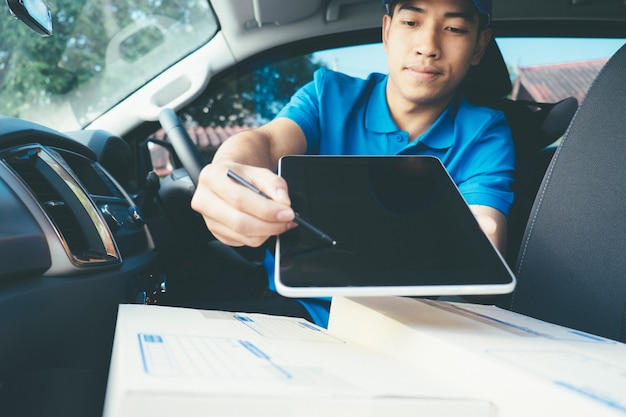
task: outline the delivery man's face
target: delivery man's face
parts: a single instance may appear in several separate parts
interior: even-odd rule
[[[399,3],[394,10],[393,16],[385,15],[383,21],[383,38],[389,69],[389,78],[388,93],[419,106],[424,105],[448,103],[465,76],[470,66],[478,64],[483,54],[491,35],[489,30],[479,31],[479,14],[471,0],[414,0]]]

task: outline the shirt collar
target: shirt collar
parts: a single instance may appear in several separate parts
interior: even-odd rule
[[[374,85],[368,103],[366,115],[366,128],[377,133],[394,133],[400,131],[391,116],[387,102],[386,95],[386,86],[388,79],[388,75],[380,80],[381,81]],[[446,149],[451,147],[454,139],[455,123],[455,118],[459,102],[458,93],[455,97],[429,129],[416,140],[411,143],[411,145],[422,143],[427,146],[434,149]]]
[[[391,133],[399,131],[391,116],[387,102],[386,95],[386,88],[388,76],[385,76],[377,83],[374,86],[368,102],[366,114],[366,129],[379,133]]]

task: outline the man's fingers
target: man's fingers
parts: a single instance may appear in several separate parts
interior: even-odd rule
[[[294,216],[293,210],[283,203],[274,201],[240,184],[227,175],[228,169],[238,170],[237,174],[244,178],[249,177],[262,178],[255,183],[253,187],[263,187],[276,197],[281,198],[280,187],[286,187],[285,181],[268,170],[234,164],[222,164],[214,166],[207,166],[201,175],[201,179],[198,188],[192,199],[192,208],[202,215],[207,226],[216,238],[226,244],[234,246],[246,245],[255,247],[259,246],[271,236],[281,234],[289,228]],[[287,189],[282,189],[285,194]]]

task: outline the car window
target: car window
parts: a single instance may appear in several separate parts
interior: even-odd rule
[[[568,97],[576,97],[580,103],[594,78],[608,59],[625,43],[626,39],[590,39],[568,38],[502,38],[497,41],[510,72],[513,83],[512,99],[529,100],[540,102],[555,102]]]
[[[54,37],[43,38],[33,35],[26,26],[13,19],[0,19],[0,30],[3,35],[0,39],[0,114],[22,118],[61,130],[74,130],[85,126],[157,75],[211,39],[218,29],[217,21],[206,0],[179,0],[169,1],[137,0],[103,1],[95,0],[55,0],[51,5],[54,27]]]
[[[218,88],[211,89],[204,95],[182,111],[190,135],[209,161],[217,148],[229,137],[235,133],[256,127],[272,119],[287,102],[295,90],[312,79],[312,74],[317,68],[325,67],[363,78],[372,72],[387,73],[385,54],[381,43],[377,43],[325,50],[281,61],[247,72],[232,74],[220,81]],[[551,103],[574,96],[580,102],[597,73],[611,55],[625,43],[626,39],[533,38],[498,38],[497,42],[510,72],[513,88],[510,99]],[[172,165],[167,150],[153,143],[151,147],[154,166],[158,173],[165,175],[171,171]],[[157,142],[164,139],[162,130],[151,136]]]

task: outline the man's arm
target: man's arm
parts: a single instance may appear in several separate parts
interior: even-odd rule
[[[280,157],[290,154],[303,154],[306,150],[306,140],[302,131],[294,121],[283,118],[278,118],[260,128],[235,135],[223,143],[215,154],[212,162],[201,171],[197,188],[192,199],[191,205],[193,209],[202,215],[207,226],[216,238],[226,244],[233,246],[260,246],[270,237],[284,232],[293,226],[294,213],[290,206],[286,182],[275,173]],[[266,194],[270,199],[265,198],[236,183],[226,175],[229,168]]]
[[[201,171],[197,189],[191,203],[193,209],[202,215],[209,230],[223,243],[234,246],[260,246],[271,236],[280,234],[292,227],[294,214],[290,204],[287,185],[283,179],[275,174],[280,157],[292,154],[303,154],[306,150],[306,140],[302,131],[292,120],[279,118],[257,129],[235,135],[222,144],[216,153],[212,162]],[[491,207],[471,204],[470,208],[484,231],[501,253],[505,254],[506,244],[507,219],[501,212]],[[226,174],[229,168],[250,182],[270,197],[270,200],[251,192],[233,181]]]
[[[502,255],[504,256],[506,252],[507,240],[507,219],[505,215],[498,210],[488,206],[480,205],[470,205],[470,209],[476,218],[482,229]]]

